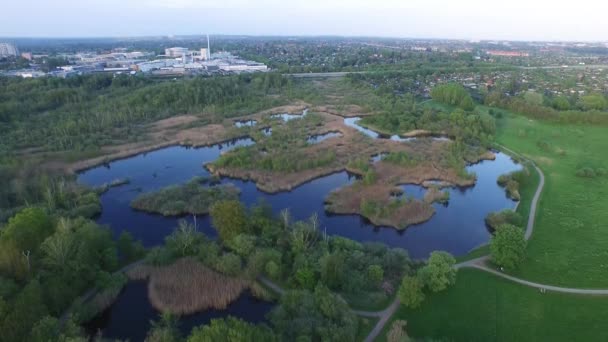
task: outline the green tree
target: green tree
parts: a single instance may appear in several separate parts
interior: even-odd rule
[[[369,265],[367,269],[367,280],[371,287],[375,287],[379,286],[382,281],[384,277],[384,271],[380,265]]]
[[[554,108],[561,111],[569,110],[570,108],[570,103],[566,97],[562,96],[558,96],[553,99],[552,104],[553,108]]]
[[[195,255],[198,251],[199,244],[204,238],[203,234],[197,231],[193,225],[184,220],[180,220],[177,229],[170,235],[166,239],[167,248],[172,251],[175,255],[182,256],[188,256]]]
[[[590,94],[592,95],[587,95],[580,98],[580,102],[579,103],[580,107],[584,110],[604,110],[608,106],[608,102],[604,96],[600,94]]]
[[[455,263],[454,257],[448,253],[443,251],[435,251],[430,254],[427,264],[418,271],[418,275],[423,282],[431,291],[436,292],[442,291],[455,282],[456,276],[456,271],[453,267]]]
[[[278,340],[275,334],[266,325],[255,325],[233,317],[214,319],[208,324],[194,328],[186,342],[213,342],[217,341],[236,342],[251,342],[264,341],[272,342]]]
[[[248,232],[247,225],[247,215],[244,207],[239,201],[221,201],[212,206],[210,213],[213,225],[216,228],[221,239],[226,242],[230,240],[239,234]]]
[[[24,209],[11,218],[6,226],[2,231],[1,237],[3,241],[7,241],[13,244],[19,249],[23,251],[30,250],[33,254],[45,239],[53,233],[54,227],[51,219],[42,209],[33,207]]]
[[[404,276],[400,286],[398,292],[399,299],[401,303],[410,308],[418,308],[425,298],[423,291],[424,284],[418,277],[412,276]]]
[[[295,273],[295,279],[299,286],[305,289],[311,290],[314,288],[316,281],[316,277],[314,272],[311,268],[307,267],[305,267],[298,269]]]
[[[544,98],[543,100],[543,95],[533,91],[526,91],[523,96],[525,101],[529,104],[533,105],[540,106],[543,104]]]
[[[492,238],[490,246],[492,261],[498,265],[510,269],[514,269],[522,262],[525,256],[526,242],[523,229],[512,225],[506,224],[499,227]]]
[[[324,284],[330,288],[335,289],[340,288],[343,282],[345,271],[345,257],[340,253],[331,253],[323,256],[319,261],[320,268],[321,280]]]
[[[12,310],[8,314],[0,325],[0,331],[2,331],[2,338],[8,341],[26,341],[34,324],[47,315],[48,311],[44,303],[43,290],[38,280],[31,280],[17,296]]]
[[[179,331],[177,326],[178,322],[177,318],[169,313],[162,313],[159,321],[151,322],[152,327],[148,333],[145,342],[177,342],[181,340]]]
[[[122,231],[117,242],[118,251],[122,257],[125,262],[130,262],[138,259],[144,256],[145,250],[141,242],[139,241],[134,241],[132,235],[127,231]]]
[[[217,270],[227,275],[233,276],[237,276],[241,271],[242,265],[241,258],[237,255],[233,253],[226,253],[219,258],[216,267]]]

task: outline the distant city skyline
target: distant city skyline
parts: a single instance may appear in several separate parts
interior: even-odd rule
[[[608,21],[603,18],[608,11],[608,3],[591,0],[580,0],[575,2],[540,0],[514,0],[496,3],[480,0],[430,0],[423,3],[395,0],[378,0],[373,2],[361,0],[345,0],[325,1],[315,0],[301,1],[261,0],[253,2],[242,0],[206,1],[186,0],[90,0],[85,2],[73,0],[35,0],[26,2],[8,2],[2,6],[4,14],[0,27],[0,37],[125,37],[205,34],[295,36],[360,36],[481,40],[564,41],[608,41]]]

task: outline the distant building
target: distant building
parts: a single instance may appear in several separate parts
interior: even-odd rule
[[[530,53],[518,51],[492,50],[489,50],[488,49],[487,54],[493,56],[514,57],[528,57]]]
[[[185,54],[189,54],[188,48],[178,47],[171,47],[173,48],[169,48],[165,49],[165,55],[169,57],[181,57]]]
[[[200,59],[203,60],[208,60],[209,58],[209,50],[206,48],[201,48],[200,51]]]
[[[15,45],[8,43],[0,43],[0,57],[18,56],[19,54],[18,50]]]
[[[22,54],[21,52],[21,57],[23,58],[31,61],[33,58],[33,57],[31,52],[23,52]]]

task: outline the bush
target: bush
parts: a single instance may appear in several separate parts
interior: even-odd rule
[[[227,253],[220,257],[216,265],[216,269],[220,272],[232,276],[237,276],[241,271],[242,264],[241,259],[238,255],[231,253]]]
[[[497,229],[490,243],[491,258],[494,263],[500,266],[510,269],[514,269],[523,261],[525,254],[526,242],[524,232],[521,228],[508,224],[504,224]]]
[[[434,292],[438,292],[444,290],[455,282],[456,276],[456,271],[453,267],[455,263],[455,260],[453,256],[446,252],[440,251],[435,251],[431,253],[426,265],[421,268],[418,272],[418,275],[423,282],[425,286]]]
[[[497,230],[499,226],[506,224],[517,226],[521,226],[523,224],[523,220],[522,216],[518,213],[512,210],[507,209],[500,212],[494,212],[487,215],[485,219],[485,223],[493,230]]]
[[[583,178],[594,178],[598,177],[605,176],[607,172],[606,169],[602,168],[595,168],[587,166],[586,166],[579,168],[576,172],[576,176]]]
[[[402,280],[398,293],[399,299],[401,303],[410,308],[418,308],[425,298],[423,291],[424,283],[417,277],[405,276]]]

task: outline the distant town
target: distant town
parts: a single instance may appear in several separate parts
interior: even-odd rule
[[[207,36],[207,44],[196,51],[183,47],[172,47],[164,49],[164,54],[158,54],[148,51],[135,51],[125,48],[114,48],[109,51],[99,52],[90,50],[73,53],[58,53],[53,56],[52,66],[37,64],[38,60],[47,65],[50,55],[46,54],[35,54],[31,52],[21,51],[15,44],[7,43],[0,43],[0,58],[19,58],[28,63],[23,63],[21,68],[3,71],[1,75],[28,78],[48,76],[65,78],[71,76],[96,73],[131,74],[143,73],[155,76],[167,76],[165,77],[192,75],[218,75],[258,72],[264,72],[269,70],[265,64],[240,58],[226,51],[211,52],[209,41]]]

